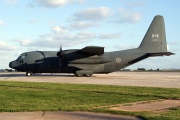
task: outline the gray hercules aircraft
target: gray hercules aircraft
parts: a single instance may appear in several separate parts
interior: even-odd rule
[[[160,56],[164,56],[164,55],[168,56],[174,54],[172,53],[167,51],[167,47],[164,22],[163,16],[159,15],[155,16],[151,24],[140,45],[138,48],[119,51],[109,52],[104,52],[104,47],[94,46],[88,46],[81,49],[62,50],[61,46],[59,51],[35,51],[22,53],[16,60],[9,63],[9,67],[10,67],[19,71],[27,72],[26,73],[27,76],[31,76],[33,72],[34,73],[73,73],[77,76],[85,76],[89,77],[93,74],[100,73],[105,74],[120,70],[121,69],[138,62],[145,59],[149,57]]]

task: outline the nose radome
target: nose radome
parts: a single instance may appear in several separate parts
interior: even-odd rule
[[[9,65],[10,68],[12,68],[12,62],[10,62]]]
[[[16,68],[18,66],[17,61],[12,61],[9,63],[9,67],[12,68]]]

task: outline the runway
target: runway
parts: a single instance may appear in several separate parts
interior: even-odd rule
[[[152,87],[171,88],[180,88],[180,72],[116,72],[108,74],[95,74],[91,77],[75,77],[74,74],[35,74],[29,77],[25,76],[25,73],[20,73],[0,73],[0,80],[3,81],[16,81],[35,82],[46,82],[61,83],[80,84],[95,84],[110,85],[129,86],[141,86]]]

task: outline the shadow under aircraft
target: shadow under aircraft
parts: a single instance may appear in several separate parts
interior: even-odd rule
[[[104,47],[94,46],[88,46],[84,48],[78,49],[62,50],[61,46],[59,51],[34,51],[22,53],[16,60],[9,63],[9,67],[26,73],[27,76],[31,76],[34,73],[74,73],[77,77],[84,76],[90,77],[94,74],[105,74],[120,70],[121,69],[131,65],[145,59],[149,57],[163,56],[167,56],[175,54],[167,51],[167,47],[165,29],[164,20],[163,16],[158,15],[154,17],[154,18],[140,45],[138,48],[131,49],[119,51],[108,52],[104,52]]]

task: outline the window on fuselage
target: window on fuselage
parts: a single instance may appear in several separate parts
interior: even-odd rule
[[[20,55],[20,59],[21,58],[23,59],[27,57],[27,54],[24,53]]]

